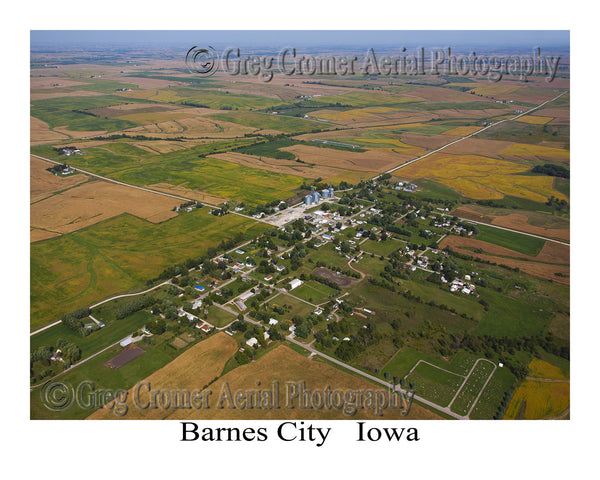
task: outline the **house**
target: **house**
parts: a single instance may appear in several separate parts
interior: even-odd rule
[[[269,323],[271,325],[276,325],[278,322],[279,321],[273,318],[270,318]]]
[[[289,290],[292,290],[296,288],[302,284],[303,283],[301,280],[297,279],[293,279],[289,284],[290,286]]]
[[[235,252],[241,255],[243,255],[245,252],[243,250],[237,249]]]
[[[258,340],[254,337],[253,337],[246,341],[246,344],[251,347],[258,344]]]
[[[199,328],[206,333],[210,332],[211,328],[208,324],[205,323]]]
[[[285,266],[281,265],[280,265],[276,267],[276,270],[279,272],[283,271],[285,268]]]
[[[265,281],[269,281],[273,279],[273,276],[271,275],[269,275],[265,277],[264,278]]]

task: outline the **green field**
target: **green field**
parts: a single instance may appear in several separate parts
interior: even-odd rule
[[[417,367],[405,380],[415,387],[415,394],[421,396],[442,406],[447,406],[455,395],[463,381],[463,377],[445,371],[425,363],[420,363]]]
[[[321,304],[327,302],[331,297],[329,296],[338,294],[336,290],[315,281],[308,281],[291,291],[290,294],[314,304]]]
[[[236,316],[214,305],[212,305],[208,307],[207,306],[208,314],[206,321],[211,324],[218,328],[223,327],[231,323],[236,320]],[[204,318],[202,314],[199,314],[200,318]]]
[[[544,246],[545,240],[538,238],[484,225],[477,225],[479,232],[475,239],[491,243],[528,255],[536,256]]]
[[[115,95],[101,95],[103,96],[80,97],[62,97],[31,101],[30,115],[47,123],[52,128],[65,125],[69,130],[82,131],[96,131],[100,130],[113,131],[137,126],[138,124],[130,121],[106,118],[80,112],[102,107],[141,102],[140,100],[120,97]]]
[[[365,251],[369,253],[373,253],[379,256],[387,256],[399,249],[405,247],[406,243],[391,239],[383,241],[378,241],[368,240],[361,244],[360,248]]]
[[[191,257],[203,255],[208,249],[240,233],[246,238],[255,237],[265,228],[260,224],[236,215],[213,216],[204,208],[159,224],[154,224],[130,215],[125,214],[73,233],[31,244],[31,328],[35,329],[57,319],[61,315],[111,295],[141,284],[157,275],[166,267]]]

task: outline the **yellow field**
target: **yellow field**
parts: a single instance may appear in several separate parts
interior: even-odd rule
[[[146,99],[154,101],[167,103],[172,102],[183,99],[183,97],[179,96],[175,92],[168,89],[162,90],[134,90],[134,91],[118,93],[118,95],[126,97]]]
[[[507,408],[504,419],[541,419],[556,416],[563,412],[569,407],[570,401],[570,387],[569,383],[555,383],[532,381],[524,381],[514,394]]]
[[[343,111],[339,111],[323,110],[311,113],[311,116],[336,122],[343,122],[350,121],[361,118],[367,118],[379,114],[383,114],[398,111],[388,107],[369,107],[367,108],[354,109]]]
[[[473,133],[479,130],[480,130],[481,127],[475,126],[460,126],[447,131],[443,132],[443,134],[448,135],[465,136]]]
[[[237,342],[224,333],[219,333],[195,345],[165,366],[146,378],[144,382],[149,382],[153,390],[169,390],[177,388],[201,389],[211,381],[220,375],[227,361],[237,351]],[[124,418],[129,419],[160,419],[170,412],[160,409],[149,409],[143,410],[135,406],[132,400],[134,387],[128,392],[127,403],[129,411]],[[87,418],[96,420],[103,419],[114,419],[118,418],[112,410],[102,409],[95,412]]]
[[[412,154],[416,156],[424,154],[427,151],[423,148],[407,144],[392,138],[383,137],[381,138],[354,138],[350,140],[353,142],[360,143],[375,144],[374,148],[380,150],[393,151],[397,151],[398,147],[402,149],[402,153]]]
[[[514,175],[529,170],[527,166],[512,162],[476,155],[459,155],[435,154],[420,161],[414,163],[402,169],[402,175],[411,178],[429,178],[451,187],[468,197],[479,200],[488,199],[498,199],[508,195],[544,202],[552,195],[559,199],[569,200],[563,194],[553,189],[553,178],[546,176],[536,176]]]
[[[528,156],[534,156],[551,157],[559,159],[564,159],[568,160],[570,157],[570,153],[568,150],[552,147],[515,143],[503,151],[501,155]]]
[[[548,117],[531,115],[527,115],[517,119],[517,121],[524,122],[522,123],[537,124],[545,124],[551,121],[555,117]]]
[[[558,367],[540,359],[533,359],[529,365],[530,376],[539,378],[554,379],[565,380],[567,378],[561,369]]]
[[[478,86],[472,90],[475,94],[479,95],[492,96],[505,96],[519,89],[521,86],[504,85],[498,84],[494,84],[490,85],[484,85]]]

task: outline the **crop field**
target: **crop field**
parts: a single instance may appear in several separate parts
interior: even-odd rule
[[[477,239],[486,242],[490,242],[514,251],[520,252],[524,254],[533,256],[538,254],[544,246],[545,241],[541,239],[496,228],[483,225],[478,225],[479,234],[477,235]]]
[[[281,150],[292,153],[298,158],[303,161],[320,167],[324,166],[359,171],[384,171],[415,157],[412,155],[408,155],[376,150],[369,150],[365,152],[356,152],[322,148],[304,145],[293,145],[295,146],[285,147]]]
[[[535,124],[539,125],[543,125],[553,120],[553,117],[549,117],[534,115],[524,115],[526,116],[519,117],[516,121],[527,123]]]
[[[210,115],[209,118],[219,121],[224,121],[256,128],[262,130],[268,130],[292,134],[323,130],[323,126],[317,122],[299,118],[249,112],[232,112],[230,113],[222,113]]]
[[[545,202],[552,195],[559,199],[568,199],[563,194],[553,188],[553,177],[540,176],[514,175],[527,171],[529,167],[517,163],[475,155],[460,155],[434,154],[410,165],[402,169],[402,175],[414,179],[426,177],[446,185],[473,199],[499,199],[507,195],[524,198],[539,202]]]
[[[140,284],[157,275],[166,267],[192,256],[197,256],[238,232],[242,232],[249,236],[256,235],[264,228],[254,222],[235,215],[229,215],[217,218],[209,214],[207,209],[201,209],[172,219],[159,225],[125,214],[73,233],[31,244],[31,328],[34,329],[52,321],[64,314],[85,305]]]
[[[279,199],[284,199],[294,196],[296,191],[304,181],[298,176],[287,175],[259,169],[245,167],[229,162],[213,158],[194,158],[190,155],[178,159],[161,161],[161,164],[151,164],[130,169],[113,175],[116,178],[125,182],[140,185],[152,185],[166,182],[175,185],[229,199],[235,199],[253,205]],[[244,182],[239,182],[240,178],[244,178]]]
[[[312,102],[318,104],[334,104],[339,103],[344,106],[361,107],[368,107],[370,108],[378,106],[388,107],[399,106],[408,103],[416,103],[421,101],[407,96],[400,95],[376,93],[364,92],[350,92],[339,95],[325,96],[312,99]]]
[[[542,419],[557,416],[563,412],[569,407],[570,399],[570,387],[569,383],[551,383],[525,380],[519,387],[514,394],[506,410],[504,419]]]
[[[178,215],[172,210],[182,202],[172,198],[99,180],[92,180],[32,204],[30,210],[30,223],[32,227],[61,234],[72,232],[125,213],[136,216],[154,223],[162,222]]]
[[[554,160],[557,161],[568,161],[570,158],[570,152],[567,150],[558,148],[539,145],[534,145],[518,143],[512,145],[502,152],[504,156],[527,157],[536,157]]]
[[[568,377],[561,368],[546,361],[538,358],[533,358],[529,365],[529,375],[533,377],[540,378],[549,379],[566,380]]]
[[[223,333],[219,333],[193,346],[166,365],[148,377],[144,381],[149,382],[153,389],[160,390],[182,389],[186,388],[191,391],[201,389],[210,382],[221,374],[226,362],[237,351],[237,344],[232,338]],[[129,419],[158,419],[166,417],[172,411],[160,409],[138,409],[133,402],[134,390],[130,389],[127,397],[128,413],[124,418]],[[111,409],[102,409],[95,412],[87,418],[97,420],[118,418]],[[191,413],[187,409],[186,414]]]
[[[48,124],[32,116],[30,119],[30,142],[32,145],[56,141],[66,140],[69,137],[65,134],[51,130]]]
[[[479,130],[480,130],[481,127],[477,126],[459,126],[443,132],[444,134],[448,135],[465,136],[473,133]]]
[[[131,101],[114,95],[105,95],[90,97],[65,97],[40,100],[31,102],[31,116],[35,117],[48,124],[51,128],[63,126],[76,131],[113,131],[138,126],[133,122],[100,117],[84,113],[80,113],[76,111],[87,111],[95,108],[106,107],[126,103],[131,103]]]
[[[266,157],[250,155],[237,152],[229,152],[225,153],[215,154],[208,157],[234,163],[238,165],[256,169],[265,170],[281,174],[299,176],[305,178],[323,178],[327,179],[331,177],[348,175],[353,173],[358,175],[360,172],[350,172],[346,170],[327,166],[318,166],[305,163],[300,163],[293,160],[277,159]],[[364,171],[359,174],[364,176]]]

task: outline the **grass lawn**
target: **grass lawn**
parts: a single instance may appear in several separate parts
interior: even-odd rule
[[[509,391],[515,381],[515,378],[508,368],[497,368],[489,383],[484,390],[470,416],[471,419],[492,419],[496,415],[505,392]]]
[[[290,294],[314,304],[321,304],[327,302],[330,298],[331,295],[336,295],[338,291],[320,283],[313,281],[308,281],[291,291]]]
[[[208,313],[207,321],[216,327],[223,327],[235,321],[237,317],[226,311],[214,305],[207,307]],[[202,313],[199,317],[203,318]]]
[[[385,241],[378,241],[368,240],[362,244],[361,244],[360,248],[365,251],[369,253],[373,253],[379,256],[386,256],[386,257],[395,251],[403,247],[404,249],[405,243],[397,240],[389,239]]]

